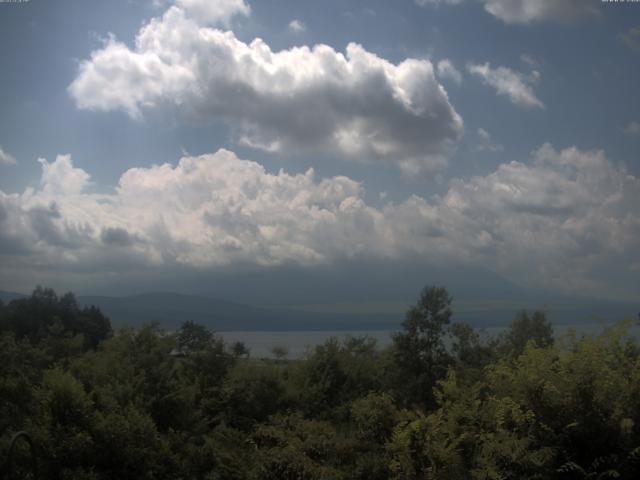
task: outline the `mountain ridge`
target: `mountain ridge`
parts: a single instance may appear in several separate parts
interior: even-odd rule
[[[147,322],[158,321],[164,328],[175,329],[188,320],[203,324],[217,331],[248,331],[375,330],[398,329],[407,309],[413,302],[368,302],[326,303],[253,306],[210,296],[159,291],[124,296],[86,295],[77,296],[78,303],[82,306],[96,305],[109,317],[116,328],[124,325],[137,326]],[[452,306],[454,312],[453,321],[462,321],[477,327],[503,326],[509,323],[519,310],[544,308],[548,313],[550,320],[556,324],[603,322],[614,322],[635,313],[633,303],[607,300],[593,300],[559,296],[543,298],[536,294],[519,298],[505,299],[454,299]],[[6,303],[14,299],[27,297],[21,293],[0,291],[0,300]]]

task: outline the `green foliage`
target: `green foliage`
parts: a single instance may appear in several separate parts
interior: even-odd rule
[[[186,354],[206,350],[215,345],[216,339],[213,333],[203,325],[199,325],[192,321],[186,321],[180,328],[177,333],[176,338],[177,347],[180,352]]]
[[[322,418],[327,418],[337,415],[343,417],[348,414],[347,402],[382,388],[384,381],[383,377],[388,369],[387,358],[376,349],[374,340],[367,337],[348,337],[342,343],[336,338],[330,338],[323,344],[316,347],[313,351],[292,375],[298,391],[300,400],[306,413],[313,414]]]
[[[396,387],[404,390],[404,397],[410,403],[428,406],[433,406],[433,399],[432,390],[437,380],[443,377],[450,362],[450,358],[444,343],[445,328],[450,323],[452,298],[444,287],[425,287],[422,292],[416,305],[409,309],[402,324],[403,331],[393,335],[395,361],[397,365],[397,378],[400,382]]]
[[[258,449],[258,458],[256,467],[254,471],[254,478],[264,480],[311,480],[332,478],[337,479],[344,478],[338,468],[342,454],[337,432],[331,424],[315,420],[307,420],[299,414],[291,415],[275,415],[269,423],[257,427],[253,439]]]
[[[553,327],[546,317],[546,313],[541,310],[535,310],[531,316],[525,309],[516,316],[509,328],[498,340],[499,349],[505,354],[509,354],[516,357],[524,352],[526,346],[529,342],[533,342],[538,347],[546,347],[552,345],[554,341],[553,332]]]
[[[460,446],[465,439],[465,435],[451,435],[442,414],[438,413],[427,416],[417,412],[412,419],[399,424],[394,432],[392,440],[389,445],[389,449],[391,456],[390,468],[394,479],[459,479],[466,478],[466,471],[463,458],[460,451]]]
[[[42,385],[36,388],[34,394],[36,404],[35,408],[34,423],[31,427],[36,441],[41,447],[47,467],[48,476],[63,475],[68,475],[67,470],[78,469],[88,470],[92,466],[95,455],[95,444],[91,434],[94,411],[92,402],[81,384],[75,377],[59,368],[44,371]]]
[[[92,435],[96,444],[96,456],[93,463],[96,469],[100,471],[102,476],[109,478],[155,478],[172,471],[171,454],[167,440],[161,437],[151,416],[130,405],[122,411],[104,413],[99,411],[94,420],[92,428]]]
[[[236,357],[249,357],[250,353],[250,351],[246,345],[243,342],[239,341],[234,341],[231,346],[231,350],[232,354]]]
[[[504,336],[485,343],[471,326],[451,322],[450,297],[444,288],[426,288],[408,315],[392,346],[382,350],[368,337],[333,338],[309,351],[305,358],[252,359],[243,345],[228,346],[208,328],[187,321],[177,332],[169,332],[152,323],[137,329],[123,329],[113,334],[99,327],[101,314],[78,308],[72,295],[57,296],[52,290],[37,289],[29,299],[0,306],[0,465],[4,465],[10,440],[16,431],[28,430],[37,446],[41,478],[78,480],[137,479],[267,480],[332,479],[374,480],[393,479],[640,479],[640,348],[625,322],[596,336],[553,338],[551,326],[542,312],[520,313]],[[26,447],[15,451],[20,464],[28,460]]]
[[[83,349],[95,348],[103,340],[109,337],[112,333],[110,321],[95,306],[79,308],[73,293],[67,293],[60,297],[51,289],[37,287],[29,298],[11,301],[6,307],[2,307],[2,315],[0,315],[0,330],[13,333],[17,338],[26,338],[35,343],[52,335],[58,337],[65,335],[70,338],[81,334]]]
[[[352,402],[351,407],[351,413],[356,429],[356,434],[358,439],[372,442],[389,439],[394,428],[398,420],[399,413],[394,398],[388,393],[370,393],[370,394]]]
[[[24,424],[33,407],[33,386],[41,383],[43,371],[50,364],[50,358],[45,351],[34,346],[26,340],[17,339],[12,333],[0,333],[0,432],[4,432],[9,429],[20,430],[20,426]]]
[[[243,362],[236,365],[231,369],[223,384],[223,396],[226,413],[227,422],[231,425],[249,432],[256,422],[266,421],[269,416],[285,409],[288,403],[286,392],[286,384],[282,369],[277,366],[266,363],[250,362]]]

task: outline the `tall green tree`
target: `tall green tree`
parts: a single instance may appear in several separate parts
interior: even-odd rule
[[[403,331],[393,335],[394,356],[398,369],[399,388],[405,391],[405,398],[411,402],[431,406],[435,405],[432,390],[437,380],[443,377],[450,362],[450,358],[444,343],[444,336],[452,314],[451,306],[452,298],[445,287],[429,286],[423,289],[416,305],[409,309],[402,324]]]
[[[56,337],[64,336],[71,337],[82,334],[82,342],[84,350],[94,348],[103,340],[113,335],[110,320],[95,306],[80,308],[73,293],[67,293],[59,297],[53,289],[38,286],[28,298],[14,300],[4,307],[0,316],[0,330],[13,332],[19,338],[28,338],[31,342],[36,343],[50,336],[53,331]]]
[[[510,325],[508,330],[498,339],[498,345],[500,350],[504,353],[517,357],[523,353],[528,342],[533,342],[537,347],[546,348],[554,344],[553,327],[547,318],[545,311],[541,310],[536,310],[531,314],[526,310],[521,310],[516,316]]]

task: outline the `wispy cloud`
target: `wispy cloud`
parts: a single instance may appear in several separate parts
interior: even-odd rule
[[[533,69],[537,69],[540,67],[540,63],[533,56],[529,54],[521,54],[519,59],[529,67]]]
[[[448,59],[444,59],[438,62],[437,67],[438,76],[442,79],[448,79],[452,81],[458,85],[460,85],[462,81],[462,76],[460,72],[456,68],[452,62]]]
[[[631,28],[621,35],[620,37],[622,41],[625,45],[631,49],[636,52],[640,52],[640,25],[635,27]]]
[[[544,108],[544,104],[536,97],[533,87],[538,81],[540,77],[540,73],[534,70],[530,75],[523,74],[502,66],[493,69],[487,61],[483,64],[470,64],[466,67],[470,73],[479,78],[487,85],[493,87],[498,95],[507,97],[514,104],[522,107],[533,108]]]
[[[480,0],[483,4],[486,12],[507,24],[528,24],[546,21],[570,21],[586,17],[598,16],[599,12],[595,2],[585,0]],[[466,0],[416,0],[417,5],[424,6],[457,5],[462,3]]]
[[[477,151],[486,151],[493,152],[504,151],[504,146],[497,143],[494,143],[489,132],[482,128],[478,128],[477,133],[478,139],[479,141],[476,147]]]
[[[597,2],[593,2],[586,0],[538,0],[534,1],[526,0],[483,0],[485,10],[490,14],[508,24],[526,24],[545,21],[570,21],[585,17],[596,16],[599,12]]]
[[[3,149],[1,145],[0,146],[0,165],[13,165],[17,163],[15,157],[14,157]]]
[[[461,3],[465,0],[415,0],[418,5],[423,6],[432,5],[430,6],[449,5],[456,5]]]
[[[293,19],[289,24],[289,28],[292,32],[297,33],[301,33],[305,31],[306,31],[306,26],[302,21],[298,19]]]
[[[640,122],[635,121],[631,121],[625,128],[624,131],[627,135],[636,136],[640,136]]]

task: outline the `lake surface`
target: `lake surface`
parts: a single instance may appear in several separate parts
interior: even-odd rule
[[[331,337],[335,337],[341,340],[348,336],[367,336],[375,339],[379,347],[388,346],[391,342],[391,335],[397,330],[360,330],[356,331],[240,331],[218,332],[226,342],[242,341],[250,350],[252,358],[273,358],[272,350],[275,347],[284,347],[288,352],[288,358],[301,358],[310,349],[322,344]],[[578,335],[591,335],[600,333],[612,324],[589,323],[583,324],[554,325],[554,333],[557,338],[567,333],[570,329],[574,329]],[[478,330],[484,338],[496,336],[504,331],[506,327],[488,327]],[[636,338],[640,338],[640,326],[634,325],[629,332]]]

